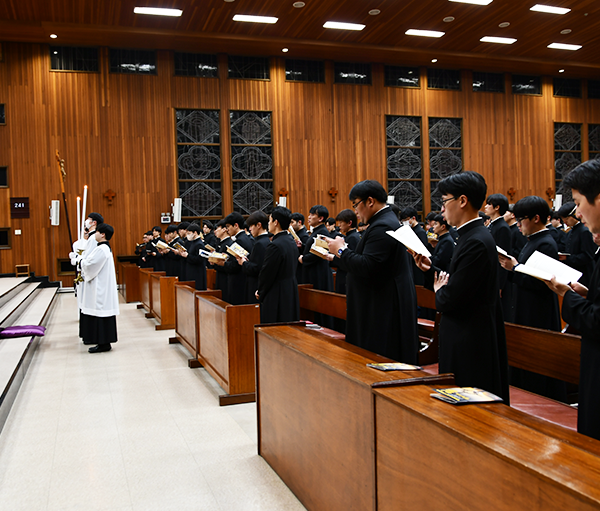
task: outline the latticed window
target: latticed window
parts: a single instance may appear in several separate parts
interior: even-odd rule
[[[256,211],[263,211],[268,214],[273,208],[273,154],[271,130],[271,112],[255,111],[231,111],[230,115],[233,210],[247,216]]]
[[[222,183],[221,166],[219,110],[176,110],[177,163],[179,186],[179,195],[182,200],[182,216],[188,219],[199,218],[220,218],[222,214]]]
[[[440,211],[442,206],[441,199],[441,194],[438,189],[439,181],[461,171],[463,167],[462,156],[462,119],[454,118],[429,118],[429,145],[430,169],[431,211],[435,210]]]
[[[562,194],[562,200],[563,204],[572,200],[572,194],[571,189],[562,185],[563,179],[576,167],[581,163],[582,157],[581,124],[561,123],[554,123],[555,168],[556,194]]]
[[[421,117],[394,116],[389,114],[386,118],[387,173],[388,179],[388,195],[393,196],[395,204],[401,209],[413,207],[419,212],[423,213],[423,180],[421,134]]]
[[[589,159],[600,159],[600,124],[588,124],[588,139]]]

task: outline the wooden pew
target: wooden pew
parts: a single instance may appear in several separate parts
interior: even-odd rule
[[[155,271],[151,268],[138,268],[139,272],[140,290],[140,297],[141,305],[138,305],[138,308],[143,308],[148,312],[150,311],[151,295],[150,275]],[[158,272],[165,276],[167,272]]]
[[[434,320],[430,320],[422,318],[418,318],[418,327],[419,339],[421,342],[421,348],[419,354],[419,365],[426,365],[438,363],[439,345],[439,325],[441,318],[441,314],[436,311]],[[417,297],[417,305],[422,308],[436,310],[435,296],[434,292],[421,286],[415,286]]]
[[[251,402],[255,401],[254,325],[260,323],[260,305],[231,305],[214,296],[196,295],[198,343],[198,351],[197,360],[228,394],[219,396],[219,406]]]
[[[175,336],[169,339],[170,344],[180,343],[189,351],[193,358],[188,360],[188,366],[192,368],[200,367],[198,360],[198,309],[196,296],[214,296],[221,299],[221,290],[216,290],[196,291],[193,282],[175,282]]]
[[[127,303],[138,302],[141,300],[140,282],[140,275],[139,268],[134,264],[126,262],[118,262],[118,282],[120,286],[120,291]]]
[[[206,272],[206,280],[207,288],[208,290],[212,290],[216,289],[216,277],[217,273],[216,270],[208,268]]]
[[[314,321],[314,312],[319,312],[337,318],[346,320],[346,295],[342,295],[337,293],[319,290],[315,290],[311,284],[303,284],[298,286],[300,310],[300,319],[310,321]]]
[[[178,281],[177,277],[164,275],[164,272],[155,272],[150,274],[150,311],[145,317],[154,317],[157,321],[156,330],[163,330],[175,328],[175,293],[174,284]]]

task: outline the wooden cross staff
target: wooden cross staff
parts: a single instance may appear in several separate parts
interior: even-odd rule
[[[65,212],[65,216],[67,224],[67,228],[69,237],[70,245],[72,248],[73,242],[71,232],[65,192],[64,181],[66,177],[66,173],[65,169],[64,160],[60,158],[59,152],[60,151],[56,150],[56,157],[59,173],[61,188],[62,195]]]

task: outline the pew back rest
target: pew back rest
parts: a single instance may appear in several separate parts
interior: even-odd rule
[[[505,327],[509,365],[575,384],[579,384],[579,376],[581,341],[579,336],[518,325],[510,323],[505,323]]]
[[[340,319],[346,320],[346,295],[313,289],[313,285],[308,284],[298,286],[300,307],[301,311],[301,318],[308,319],[308,313],[312,313],[316,312],[328,315]]]

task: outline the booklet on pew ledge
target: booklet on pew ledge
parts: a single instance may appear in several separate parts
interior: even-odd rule
[[[557,282],[567,285],[573,282],[577,282],[581,277],[582,273],[561,262],[546,255],[536,250],[524,264],[520,264],[515,267],[515,271],[526,274],[543,281],[550,281],[555,275]]]
[[[452,387],[454,388],[440,389],[435,389],[434,393],[430,394],[431,397],[456,405],[480,403],[503,402],[502,398],[482,389],[471,387]]]
[[[226,248],[227,252],[235,257],[241,258],[249,256],[249,252],[243,248],[243,247],[238,244],[234,242],[234,243]]]
[[[409,371],[420,370],[423,368],[420,366],[413,365],[402,363],[371,363],[366,366],[372,368],[382,371]]]
[[[404,245],[410,252],[426,256],[431,258],[431,254],[429,251],[421,241],[410,226],[402,226],[394,231],[386,231],[386,233]]]

